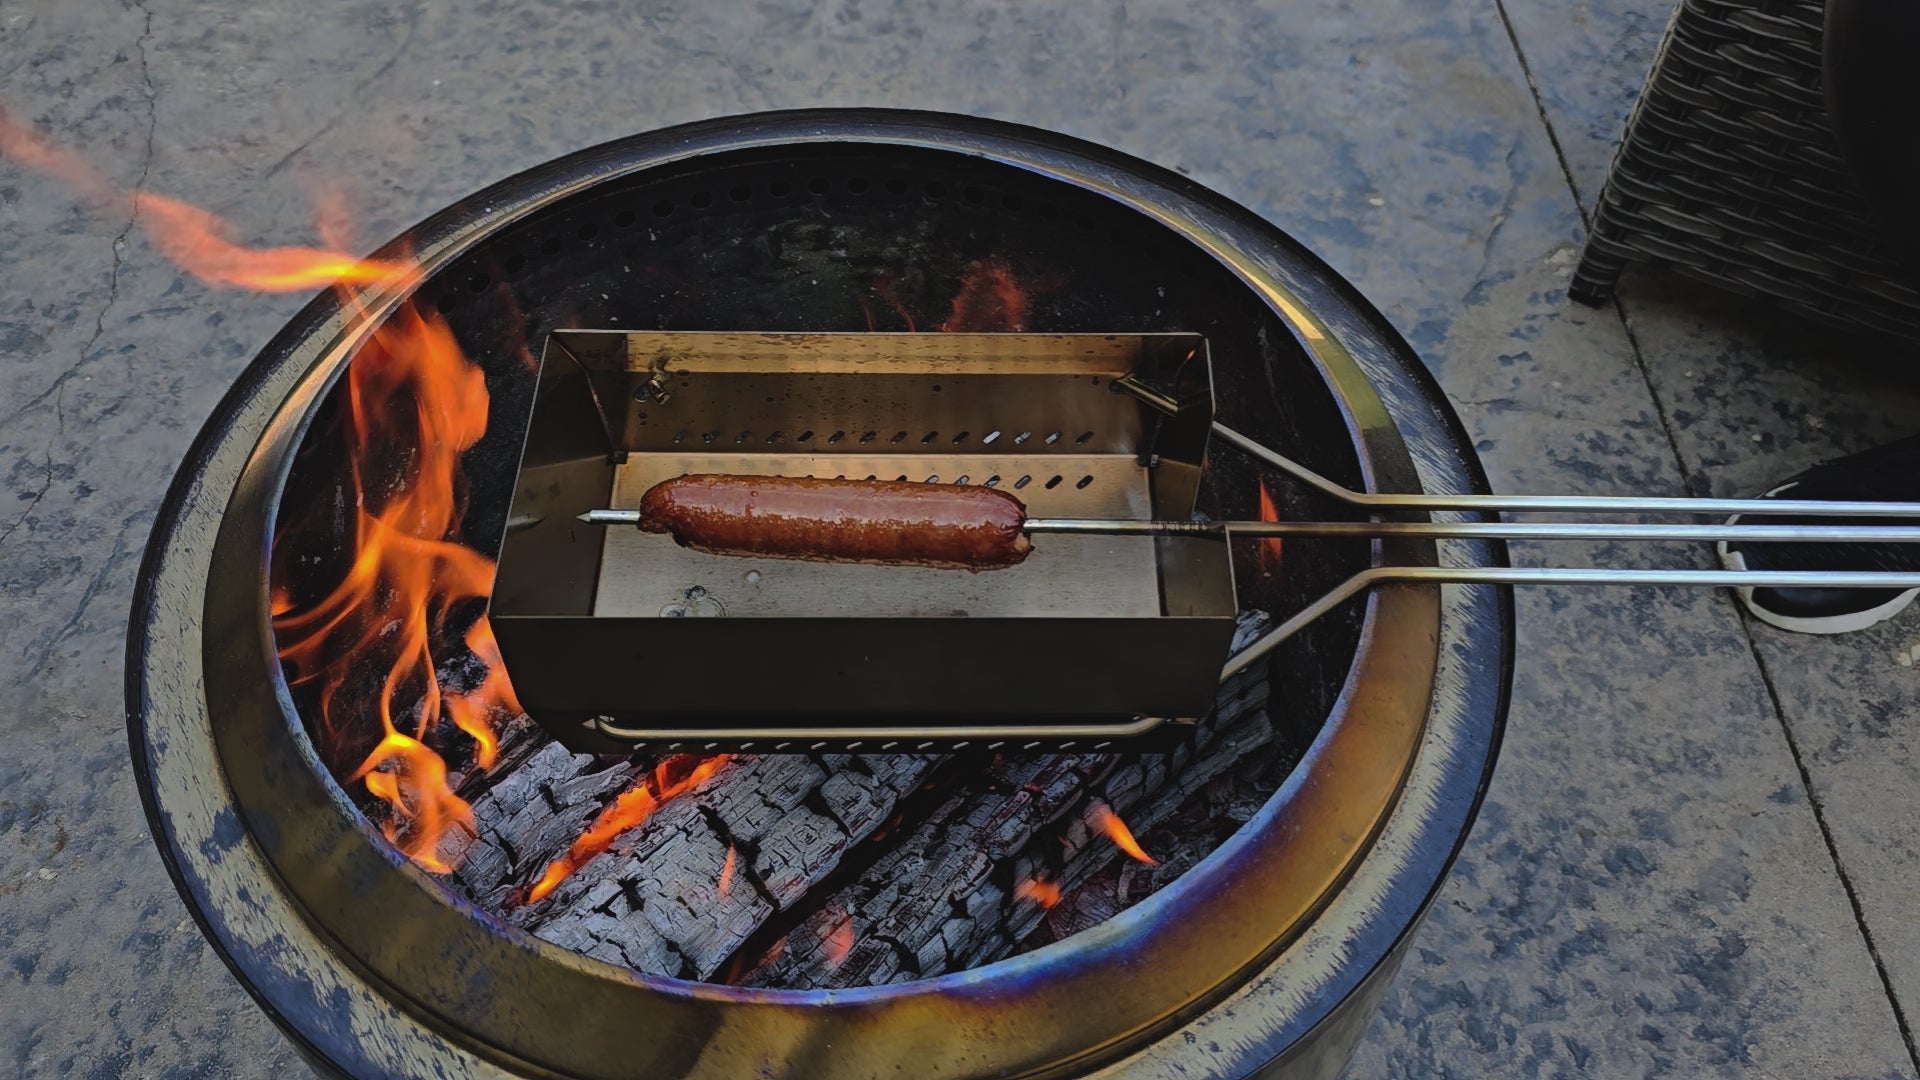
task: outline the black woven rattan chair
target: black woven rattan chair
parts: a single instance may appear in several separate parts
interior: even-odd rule
[[[1743,294],[1764,297],[1828,324],[1889,334],[1920,343],[1920,295],[1907,283],[1840,155],[1821,90],[1823,0],[1683,0],[1675,14],[1601,193],[1593,226],[1568,294],[1594,305],[1610,298],[1622,269],[1633,262],[1664,266]]]

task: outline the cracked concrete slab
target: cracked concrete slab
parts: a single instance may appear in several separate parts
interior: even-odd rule
[[[484,184],[572,149],[666,123],[776,106],[880,104],[982,113],[1063,130],[1178,168],[1269,216],[1313,246],[1386,311],[1441,377],[1503,490],[1676,492],[1706,457],[1680,465],[1619,318],[1563,302],[1581,222],[1498,9],[1461,0],[1342,0],[1324,5],[1043,2],[953,7],[924,0],[739,0],[681,7],[502,3],[149,3],[77,0],[0,9],[0,105],[88,154],[116,184],[194,200],[229,217],[243,240],[305,242],[317,189],[343,193],[365,247]],[[1365,1076],[1915,1075],[1742,626],[1726,600],[1709,594],[1541,591],[1522,597],[1523,656],[1506,752],[1485,816],[1353,1069]],[[119,215],[74,208],[55,184],[0,166],[0,416],[0,472],[17,498],[0,519],[0,823],[0,1072],[34,1075],[266,1076],[297,1069],[293,1056],[192,929],[144,832],[120,728],[119,648],[136,557],[164,483],[228,381],[303,300],[204,288],[165,265]],[[1513,25],[1555,110],[1588,117],[1576,177],[1604,168],[1606,125],[1645,32],[1646,5],[1515,9]],[[1834,729],[1835,782],[1812,785],[1827,809],[1866,802],[1899,725],[1873,721],[1888,734]],[[1551,553],[1584,564],[1633,556],[1615,545],[1577,545]],[[1774,684],[1799,653],[1762,643]],[[1861,400],[1859,431],[1895,427],[1869,398]],[[1808,690],[1807,711],[1844,694],[1840,680]],[[1703,353],[1730,329],[1699,328]],[[1823,660],[1847,672],[1842,642]]]

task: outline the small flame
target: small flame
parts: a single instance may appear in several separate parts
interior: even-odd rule
[[[1016,886],[1015,893],[1016,898],[1029,900],[1037,904],[1043,909],[1051,909],[1060,902],[1062,895],[1059,885],[1055,882],[1035,878],[1022,881]]]
[[[1105,833],[1113,843],[1129,856],[1150,866],[1157,866],[1159,862],[1144,852],[1125,823],[1109,806],[1102,802],[1094,802],[1092,806],[1089,819],[1092,825]]]
[[[1271,575],[1279,567],[1283,548],[1282,537],[1269,537],[1258,540],[1258,562],[1263,572]],[[1281,520],[1276,504],[1263,478],[1258,484],[1259,521],[1277,523]]]
[[[837,922],[822,943],[823,952],[830,969],[836,969],[844,963],[852,948],[854,941],[854,930],[851,916],[843,912],[839,912]]]
[[[729,896],[736,862],[736,850],[733,845],[729,844],[718,884],[718,895],[723,898]]]
[[[663,760],[653,770],[608,806],[561,858],[552,862],[527,894],[528,903],[541,901],[565,878],[609,847],[620,834],[643,823],[665,802],[697,786],[713,775],[729,760],[730,754],[706,758],[678,755]]]

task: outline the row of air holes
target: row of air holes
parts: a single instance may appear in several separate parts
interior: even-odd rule
[[[848,437],[846,431],[836,430],[826,437],[827,444],[839,444]],[[1035,437],[1031,431],[1024,431],[1012,437],[1013,445],[1023,445]],[[703,433],[699,436],[704,443],[713,443],[721,440],[722,432],[716,430]],[[777,430],[766,435],[765,442],[770,445],[786,440],[785,432]],[[889,444],[905,443],[911,435],[908,431],[900,430],[887,440]],[[860,435],[857,442],[861,444],[870,444],[878,438],[879,432],[869,430]],[[1043,445],[1056,445],[1063,437],[1063,432],[1055,431],[1044,436]],[[755,438],[752,430],[742,430],[734,439],[735,444],[744,444]],[[1094,438],[1094,431],[1085,431],[1073,439],[1074,445],[1084,445]],[[805,444],[813,440],[815,432],[806,430],[794,437],[795,444]],[[962,445],[971,438],[971,431],[962,431],[951,438],[952,445]],[[982,445],[991,445],[1001,437],[1002,431],[994,430],[981,438]],[[929,431],[919,439],[921,445],[930,445],[939,438],[939,431]],[[671,441],[676,444],[684,443],[694,433],[683,429],[675,434]]]
[[[1078,745],[1077,739],[1053,745],[1052,749],[1062,751],[1070,750]],[[904,744],[900,741],[890,740],[876,747],[881,751],[890,751]],[[781,741],[772,746],[773,751],[786,751],[798,744],[790,741]],[[840,748],[852,752],[865,745],[865,740],[856,740],[845,744]],[[1005,739],[986,744],[985,750],[998,750],[1011,744]],[[665,744],[665,752],[678,752],[689,745],[683,742]],[[971,741],[964,740],[945,747],[954,751],[964,750],[971,745]],[[830,745],[828,741],[816,741],[807,746],[807,750],[818,751]],[[1043,745],[1039,740],[1023,743],[1019,749],[1030,751]],[[935,746],[935,742],[923,741],[912,748],[917,751],[925,751]],[[1098,751],[1108,749],[1113,743],[1108,740],[1093,744],[1091,750]],[[639,752],[650,748],[647,742],[630,743],[632,751]],[[701,751],[712,752],[722,744],[715,742],[708,742],[700,747]],[[750,752],[757,743],[749,741],[738,744],[742,752]]]
[[[1023,489],[1033,481],[1032,475],[1023,475],[1011,484],[1015,490]],[[1057,474],[1046,481],[1043,486],[1050,490],[1064,482],[1064,476]],[[997,487],[1003,478],[996,473],[983,482],[981,486],[992,488]],[[1091,475],[1085,475],[1074,485],[1078,489],[1084,489],[1093,483],[1095,478]],[[952,481],[955,486],[967,486],[970,482],[970,475],[963,474]],[[934,484],[943,482],[937,473],[929,476],[922,482]],[[909,482],[910,476],[903,474],[895,477],[895,482]],[[878,475],[870,474],[864,480],[873,481],[878,480]],[[844,473],[833,478],[843,480],[847,479]]]
[[[988,203],[988,194],[975,184],[961,186],[961,200],[974,206]],[[920,187],[923,195],[930,201],[944,200],[950,191],[946,183],[931,180]],[[526,256],[515,252],[504,260],[503,268],[507,277],[516,276],[527,264]],[[831,179],[816,176],[808,180],[805,188],[814,195],[828,195],[834,187]],[[661,220],[672,216],[678,207],[671,199],[658,199],[651,207],[652,216]],[[450,312],[459,302],[458,292],[451,287],[440,295],[435,305],[442,314]],[[740,183],[727,191],[733,203],[747,203],[754,197],[754,187]],[[469,290],[478,295],[494,283],[490,275],[482,270],[468,279]],[[864,195],[872,189],[869,180],[855,175],[846,181],[844,187],[849,194]],[[634,210],[622,210],[612,217],[613,226],[622,229],[633,227],[640,218]],[[708,191],[696,191],[687,201],[695,210],[705,210],[714,204],[714,195]],[[767,195],[783,199],[792,193],[793,185],[784,179],[767,183]],[[1001,208],[1016,213],[1026,206],[1022,197],[1006,192],[999,197]],[[581,242],[592,242],[601,230],[595,222],[582,223],[574,232]],[[542,256],[556,256],[565,245],[561,237],[547,237],[540,245]],[[883,185],[890,194],[901,197],[911,190],[909,182],[895,177]],[[1059,216],[1058,208],[1048,203],[1036,203],[1035,214],[1049,221]],[[1072,219],[1082,231],[1091,232],[1097,228],[1094,220],[1084,214]]]

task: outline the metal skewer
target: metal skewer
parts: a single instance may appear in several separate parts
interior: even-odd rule
[[[1030,534],[1159,535],[1219,535],[1254,538],[1279,537],[1309,537],[1551,540],[1583,539],[1780,542],[1877,542],[1920,543],[1920,525],[1833,525],[1829,526],[1710,524],[1444,522],[1166,521],[1069,518],[1028,518],[1023,530]],[[600,526],[639,526],[642,514],[636,510],[594,510],[578,515],[578,520]],[[1920,520],[1920,505],[1907,505],[1908,515]]]

